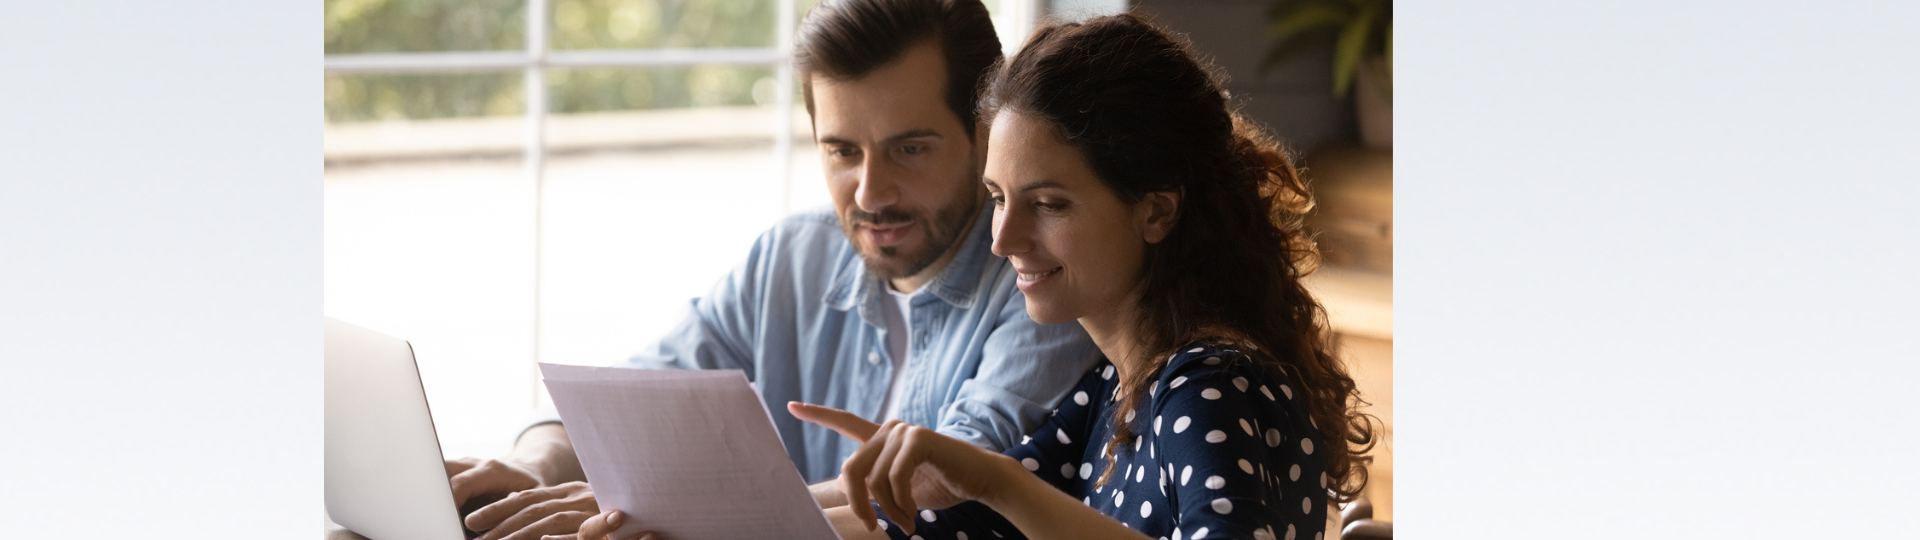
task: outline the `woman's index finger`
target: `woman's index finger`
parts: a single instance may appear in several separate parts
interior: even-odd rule
[[[788,410],[797,418],[829,428],[848,438],[864,444],[877,432],[880,426],[851,413],[838,409],[797,402],[788,403]]]

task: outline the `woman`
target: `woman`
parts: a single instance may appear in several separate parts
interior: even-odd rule
[[[1348,499],[1362,488],[1371,433],[1349,377],[1328,348],[1323,311],[1300,283],[1313,251],[1299,219],[1311,202],[1291,163],[1262,134],[1232,115],[1218,83],[1187,47],[1133,14],[1043,28],[995,75],[982,102],[982,119],[992,119],[985,179],[995,204],[993,252],[1011,260],[1032,319],[1047,324],[1078,320],[1110,361],[1095,367],[1043,425],[1003,456],[898,420],[878,426],[842,411],[790,403],[792,413],[866,443],[843,465],[841,486],[851,504],[827,511],[843,538],[1285,538],[1322,538],[1328,494]],[[608,513],[589,520],[580,537],[595,538],[608,532]]]

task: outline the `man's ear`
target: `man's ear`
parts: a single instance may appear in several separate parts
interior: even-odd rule
[[[1135,205],[1135,216],[1144,240],[1148,243],[1157,243],[1165,239],[1177,223],[1179,216],[1179,209],[1184,190],[1172,192],[1149,192]]]

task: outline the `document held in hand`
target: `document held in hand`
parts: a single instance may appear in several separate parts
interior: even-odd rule
[[[837,536],[786,453],[765,406],[740,370],[649,370],[540,364],[543,377],[602,511],[620,509],[628,515],[626,523],[612,537],[621,539],[647,529],[675,539],[747,538],[788,538],[800,540],[837,540]]]

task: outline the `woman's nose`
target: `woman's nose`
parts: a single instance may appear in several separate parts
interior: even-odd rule
[[[1018,213],[1003,207],[994,211],[992,252],[997,256],[1008,257],[1013,254],[1026,253],[1031,247],[1031,243],[1029,221]]]

